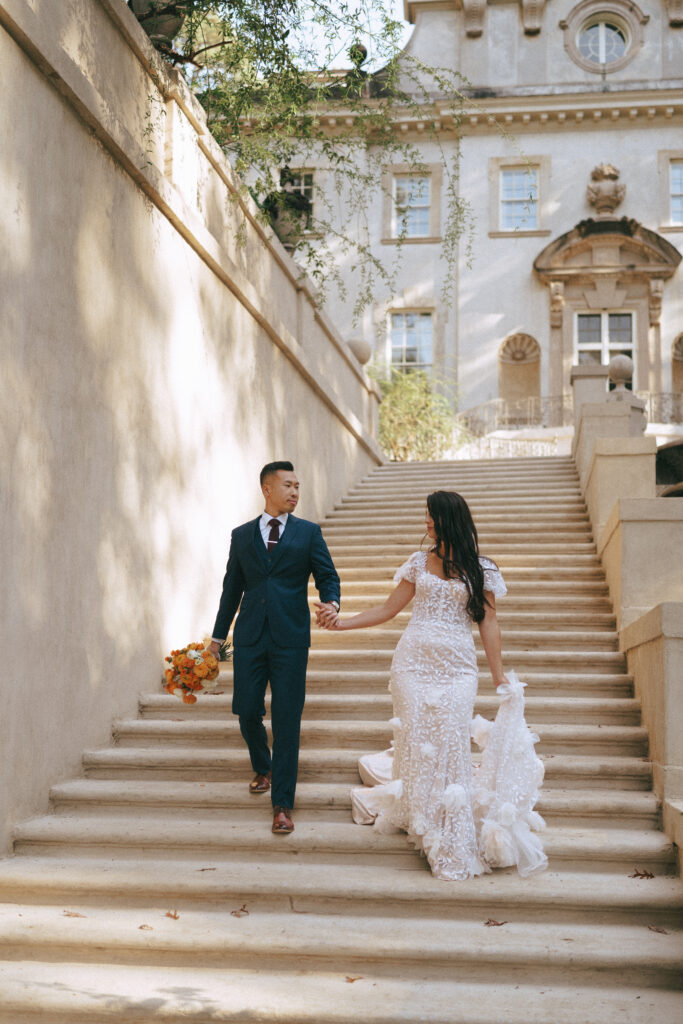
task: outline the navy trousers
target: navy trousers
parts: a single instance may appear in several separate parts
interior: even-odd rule
[[[255,645],[235,647],[233,656],[234,684],[232,711],[239,716],[240,731],[248,747],[252,768],[255,773],[264,774],[272,770],[271,796],[273,805],[293,809],[297,780],[301,714],[304,706],[306,673],[309,651],[307,647],[286,647],[274,641],[267,623],[259,640]],[[265,693],[269,682],[271,690],[271,719],[273,739],[272,758],[263,719],[265,714]]]

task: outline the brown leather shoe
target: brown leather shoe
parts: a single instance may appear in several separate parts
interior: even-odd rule
[[[267,792],[270,788],[271,782],[271,771],[266,774],[256,774],[254,778],[249,785],[249,791],[253,794],[259,794]]]
[[[294,831],[294,824],[291,818],[289,809],[279,806],[273,806],[273,812],[274,816],[273,819],[272,832],[275,834],[288,834]]]

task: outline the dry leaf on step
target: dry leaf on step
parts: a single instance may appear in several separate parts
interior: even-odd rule
[[[177,911],[178,910],[168,910],[170,911],[166,912],[165,916],[172,919],[177,920],[179,919],[179,915]]]
[[[354,977],[350,976],[345,976],[345,979],[347,983],[353,983],[359,980],[363,980],[363,976],[358,976]]]
[[[239,909],[230,911],[231,915],[238,918],[250,914],[246,907],[246,904],[243,904]]]
[[[143,925],[139,926],[139,930],[153,930],[152,926],[150,926],[147,924],[141,924]]]
[[[85,918],[86,915],[76,912],[68,910],[63,910],[63,916],[73,918]]]
[[[653,925],[648,925],[648,930],[661,934],[667,935],[670,933],[663,928]]]
[[[205,867],[203,868],[197,869],[198,872],[210,872],[218,870],[214,867]]]
[[[487,927],[499,927],[504,925],[508,923],[507,921],[500,922],[490,918],[483,924]]]
[[[652,879],[656,876],[652,873],[646,869],[642,870],[642,871],[637,868],[634,868],[634,873],[627,877],[633,878],[646,879]]]

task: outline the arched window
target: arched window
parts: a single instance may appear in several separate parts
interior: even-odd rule
[[[533,337],[525,333],[515,333],[504,340],[499,351],[499,397],[508,401],[540,397],[540,346]]]

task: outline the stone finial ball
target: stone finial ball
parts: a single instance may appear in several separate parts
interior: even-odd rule
[[[355,338],[357,339],[352,339],[347,342],[349,348],[356,357],[359,362],[364,365],[370,360],[372,353],[372,348],[369,342],[361,338]]]
[[[609,363],[609,376],[611,381],[616,385],[623,385],[632,378],[633,374],[634,366],[632,359],[626,355],[620,354],[613,356]]]

